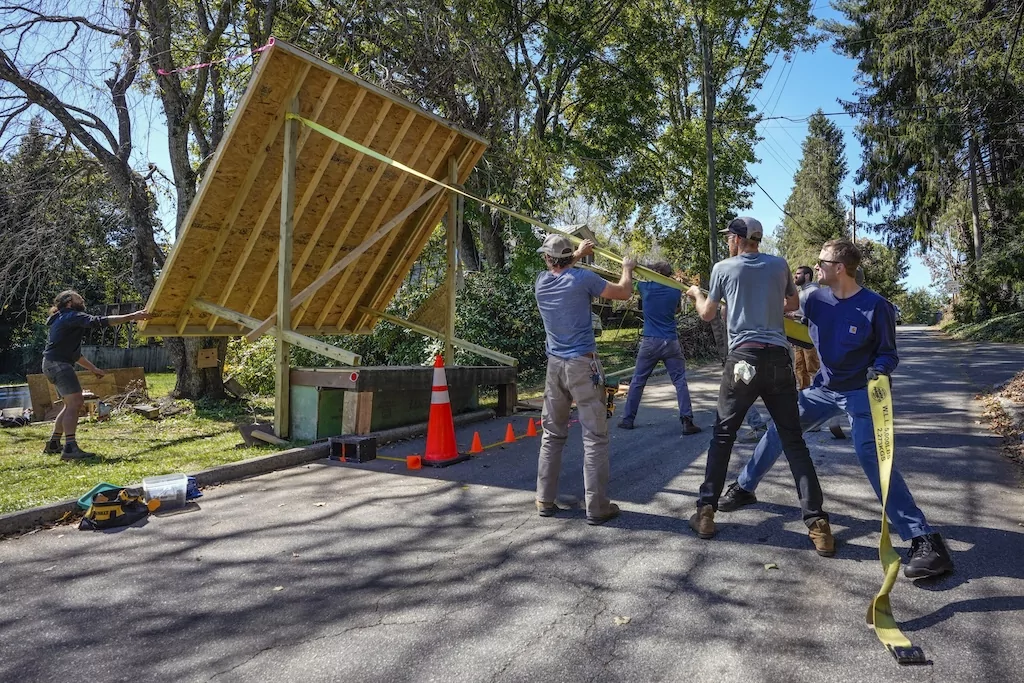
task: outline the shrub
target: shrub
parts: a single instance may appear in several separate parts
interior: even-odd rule
[[[225,374],[229,374],[242,384],[248,391],[258,395],[273,395],[275,387],[275,371],[276,339],[271,336],[264,336],[253,342],[248,342],[244,337],[230,339],[225,363]]]

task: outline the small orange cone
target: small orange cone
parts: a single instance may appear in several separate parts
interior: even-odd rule
[[[425,453],[422,458],[422,464],[427,466],[442,467],[469,459],[469,454],[462,455],[458,453],[448,387],[442,355],[435,358],[433,383]]]
[[[471,446],[469,453],[475,455],[483,452],[483,449],[480,437],[479,432],[474,432],[474,434]]]
[[[413,470],[417,470],[422,468],[422,461],[421,456],[417,455],[411,455],[406,457],[407,468]]]
[[[515,443],[516,439],[513,428],[511,423],[508,423],[505,436],[504,443]]]
[[[528,421],[527,431],[526,432],[526,436],[530,437],[537,436],[536,425],[531,417]]]

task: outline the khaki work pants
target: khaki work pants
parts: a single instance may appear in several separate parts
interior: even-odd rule
[[[549,503],[556,501],[563,449],[567,438],[571,403],[575,400],[583,433],[584,457],[583,469],[587,517],[597,517],[607,514],[609,503],[607,492],[609,476],[609,440],[605,401],[604,372],[599,360],[581,357],[566,360],[549,356],[547,366],[542,423],[544,431],[539,452],[537,487],[537,501]],[[593,379],[595,372],[601,377],[596,387]]]
[[[794,357],[794,366],[798,387],[801,390],[810,387],[820,367],[820,362],[815,348],[806,349],[793,345]]]

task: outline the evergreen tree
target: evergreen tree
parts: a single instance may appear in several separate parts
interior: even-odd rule
[[[824,241],[845,235],[845,208],[840,196],[840,189],[846,174],[845,147],[841,130],[825,116],[820,108],[808,121],[808,134],[802,146],[802,155],[794,181],[794,187],[784,207],[786,213],[778,240],[779,251],[793,266],[809,264],[815,262]]]

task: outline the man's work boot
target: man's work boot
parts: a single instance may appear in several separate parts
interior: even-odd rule
[[[743,489],[737,482],[732,482],[720,499],[718,509],[723,512],[731,512],[743,507],[757,503],[756,495]]]
[[[832,557],[835,553],[835,542],[828,521],[821,519],[817,519],[809,529],[809,537],[819,555],[825,557]]]
[[[61,456],[61,459],[66,461],[92,458],[96,457],[96,454],[81,450],[76,443],[76,444],[70,446],[66,444]]]
[[[63,450],[60,440],[51,440],[46,443],[43,452],[45,454],[61,454]]]
[[[904,569],[904,576],[914,579],[939,576],[953,570],[953,563],[951,557],[942,537],[936,532],[915,537],[911,541],[912,545],[908,554],[908,561]]]
[[[632,420],[623,419],[617,424],[618,428],[623,429],[630,430],[634,429],[634,424]]]
[[[563,508],[559,508],[555,503],[536,501],[536,506],[539,516],[544,517],[553,517]]]
[[[618,505],[614,503],[609,503],[606,511],[604,514],[597,516],[587,516],[587,523],[590,525],[601,525],[619,516],[620,512],[620,509]]]
[[[701,428],[694,423],[692,416],[681,416],[680,419],[682,426],[682,435],[686,436],[696,434],[702,432]]]
[[[716,531],[714,519],[715,511],[711,505],[701,505],[697,510],[689,519],[689,527],[702,539],[710,539],[714,536]]]

